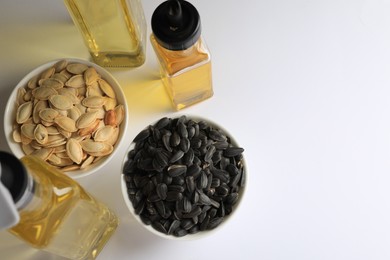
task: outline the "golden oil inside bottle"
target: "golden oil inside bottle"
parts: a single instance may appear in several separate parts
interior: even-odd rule
[[[192,46],[188,49],[177,51],[169,50],[159,45],[152,33],[151,38],[151,42],[160,63],[160,69],[163,82],[171,98],[173,105],[177,111],[204,100],[213,96],[211,66],[211,58],[209,53],[201,38]]]
[[[20,221],[18,225],[9,230],[13,234],[29,243],[34,247],[62,256],[73,259],[95,259],[118,226],[118,218],[104,205],[97,201],[87,193],[74,181],[52,167],[33,157],[27,156],[21,159],[21,160],[33,177],[37,184],[34,190],[34,194],[32,199],[25,208],[20,211]]]
[[[134,15],[130,13],[131,7],[126,0],[65,0],[65,3],[76,25],[82,34],[85,42],[93,59],[97,64],[108,67],[121,67],[138,66],[143,64],[145,60],[144,39],[143,31],[144,23],[143,11],[139,9],[134,10]]]

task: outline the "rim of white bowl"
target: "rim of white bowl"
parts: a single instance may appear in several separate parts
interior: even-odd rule
[[[23,77],[14,88],[10,95],[5,108],[4,115],[4,127],[7,143],[13,154],[18,158],[25,156],[20,144],[13,141],[12,139],[12,135],[14,120],[14,116],[16,113],[16,108],[14,105],[16,98],[18,89],[26,85],[31,78],[47,69],[59,61],[64,60],[72,62],[85,64],[89,66],[93,66],[102,77],[104,79],[111,85],[112,85],[117,96],[118,103],[124,105],[125,116],[120,126],[120,133],[117,141],[111,154],[97,162],[93,166],[80,170],[63,172],[68,176],[74,179],[77,179],[88,176],[96,172],[109,162],[116,154],[120,145],[123,143],[123,140],[126,135],[128,122],[128,107],[124,93],[121,86],[111,73],[104,68],[90,61],[77,58],[61,58],[49,61],[38,66]]]
[[[121,179],[120,177],[122,196],[126,205],[129,210],[131,214],[145,229],[158,236],[166,239],[175,240],[193,240],[198,239],[215,234],[219,230],[225,226],[234,216],[242,204],[243,199],[246,193],[247,186],[248,180],[248,170],[244,154],[242,161],[243,161],[245,177],[244,186],[240,188],[240,194],[238,200],[235,204],[231,213],[225,218],[223,222],[213,229],[211,230],[200,231],[194,234],[188,234],[182,237],[177,237],[172,235],[168,235],[158,231],[154,229],[151,225],[147,225],[143,223],[139,215],[135,214],[134,208],[128,196],[127,191],[126,181],[125,180],[124,167],[128,159],[128,154],[134,147],[135,143],[132,141],[128,148],[126,150],[124,157],[122,161],[121,172]],[[234,137],[223,127],[211,120],[205,117],[185,113],[166,117],[174,119],[185,115],[188,119],[192,119],[198,121],[198,122],[202,120],[206,122],[210,125],[222,131],[226,135],[230,138],[232,144],[239,147],[238,143]],[[150,126],[158,122],[158,119],[140,130],[141,131]]]

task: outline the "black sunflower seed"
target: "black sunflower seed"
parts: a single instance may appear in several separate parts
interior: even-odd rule
[[[196,206],[188,213],[183,214],[183,218],[192,218],[196,216],[197,216],[202,213],[202,209],[198,206]]]
[[[201,205],[209,205],[211,204],[211,200],[210,199],[207,195],[202,192],[198,192],[199,194],[199,199],[198,203]]]
[[[233,176],[233,179],[232,177],[229,184],[231,186],[229,187],[236,188],[238,184],[241,179],[241,172],[240,171],[237,175]]]
[[[209,133],[209,137],[215,141],[223,142],[227,140],[226,136],[224,135],[220,132],[216,130],[212,129]]]
[[[169,191],[168,190],[167,195],[165,200],[168,201],[172,201],[174,202],[181,199],[183,196],[183,194],[177,191]]]
[[[225,200],[227,204],[229,204],[233,205],[237,202],[239,197],[238,193],[232,193],[228,195],[227,194],[226,200]]]
[[[228,157],[232,157],[237,156],[243,153],[244,151],[244,149],[239,147],[229,147],[224,150],[224,156]]]
[[[229,191],[229,187],[225,184],[223,184],[221,185],[217,187],[216,186],[216,191],[218,195],[223,196],[224,196],[228,195]]]
[[[198,189],[201,190],[206,188],[208,183],[208,178],[205,172],[203,170],[200,174],[200,177],[198,178],[197,185]]]
[[[230,164],[226,166],[226,171],[231,175],[235,175],[239,174],[240,171],[238,169],[234,164]]]
[[[224,218],[222,217],[218,217],[210,219],[209,224],[207,227],[208,230],[213,229],[215,228],[223,222]]]
[[[177,237],[182,237],[188,234],[187,230],[183,229],[178,229],[172,234]]]
[[[229,145],[230,144],[226,141],[218,141],[214,143],[214,145],[218,150],[222,150],[226,149]]]
[[[170,145],[173,147],[175,147],[179,145],[180,141],[180,137],[178,133],[176,132],[174,132],[170,137]]]
[[[151,223],[152,227],[158,231],[163,233],[166,234],[168,233],[163,224],[158,221],[155,221]]]
[[[213,178],[211,183],[211,187],[214,188],[218,187],[219,185],[220,187],[220,179],[216,178]]]
[[[161,215],[159,216],[164,216],[166,214],[166,210],[164,202],[160,200],[161,201],[158,201],[154,203],[158,213]]]
[[[212,220],[216,215],[217,213],[217,209],[215,208],[213,208],[209,210],[208,213],[210,216]]]
[[[170,135],[166,134],[162,136],[162,142],[164,146],[167,151],[172,152],[172,147],[170,145]]]
[[[155,125],[155,126],[157,129],[161,129],[165,127],[170,123],[170,119],[166,117],[164,117],[160,119]]]
[[[155,155],[154,159],[159,167],[157,167],[159,168],[157,169],[164,168],[168,165],[168,159],[167,157],[164,153],[160,152],[156,152]]]
[[[182,220],[180,225],[183,229],[188,230],[191,228],[196,224],[194,223],[193,223],[192,219],[184,219],[183,222]]]
[[[184,198],[181,200],[183,206],[182,207],[184,213],[189,213],[191,211],[192,207],[190,200],[186,197],[182,197]]]
[[[181,122],[177,124],[179,125],[177,126],[179,134],[182,138],[188,138],[188,133],[187,128],[184,123]]]
[[[185,180],[186,180],[187,189],[191,195],[195,190],[195,186],[194,177],[192,176],[187,176]]]
[[[212,158],[216,150],[216,147],[214,145],[210,145],[207,149],[207,151],[204,158],[204,161],[211,163],[212,162]]]
[[[180,227],[181,221],[177,220],[173,220],[168,230],[168,234],[173,234],[173,233],[176,229]]]
[[[180,176],[180,175],[184,174],[187,170],[187,166],[183,165],[173,165],[169,166],[167,170],[169,175],[169,176],[174,177]]]
[[[207,214],[200,226],[200,230],[202,231],[207,229],[208,226],[210,221],[210,216],[208,215]]]
[[[159,183],[156,188],[156,192],[159,197],[163,200],[165,200],[167,196],[168,187],[167,186],[165,183]]]
[[[199,232],[199,227],[196,225],[192,227],[188,232],[188,233],[193,234],[195,234]]]
[[[185,188],[183,185],[178,185],[172,184],[168,186],[168,191],[177,191],[181,193],[184,192]]]
[[[194,137],[195,133],[195,128],[193,126],[190,126],[187,128],[188,138],[191,139]]]
[[[150,132],[149,128],[147,128],[143,130],[134,138],[133,142],[138,142],[142,141],[146,139],[150,136]]]
[[[200,173],[201,171],[201,169],[199,165],[195,164],[194,164],[190,166],[189,166],[187,170],[187,175],[190,176],[194,176]]]
[[[177,150],[172,156],[169,161],[169,163],[173,163],[176,162],[184,156],[184,152],[181,150]]]
[[[184,154],[182,162],[186,165],[189,166],[193,164],[194,156],[194,152],[190,147],[187,152]]]
[[[181,150],[185,153],[189,150],[190,146],[190,142],[188,138],[183,138],[185,137],[181,138],[180,145],[179,145]]]

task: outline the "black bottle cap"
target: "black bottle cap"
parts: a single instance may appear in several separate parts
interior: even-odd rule
[[[187,1],[181,0],[169,0],[164,2],[157,7],[152,16],[151,26],[154,35],[158,43],[165,48],[171,50],[184,50],[194,45],[199,38],[201,33],[201,25],[199,13],[195,7]]]
[[[3,185],[8,189],[12,196],[12,198],[15,203],[19,201],[19,200],[23,195],[27,187],[28,183],[28,174],[26,169],[22,163],[14,155],[4,152],[0,151],[0,179]]]

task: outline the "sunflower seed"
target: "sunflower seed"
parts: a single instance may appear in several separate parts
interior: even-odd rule
[[[235,147],[229,147],[227,148],[226,148],[224,152],[224,156],[228,157],[232,157],[240,155],[244,152],[244,149],[243,148]]]
[[[180,226],[181,222],[178,220],[173,220],[168,230],[167,234],[173,234]]]
[[[183,165],[172,165],[168,167],[167,171],[169,175],[169,176],[174,177],[180,176],[180,175],[184,174],[187,170],[187,166]]]
[[[176,132],[174,132],[170,137],[170,145],[173,147],[175,147],[179,145],[180,141],[180,137],[178,133]]]
[[[174,153],[169,161],[169,163],[173,163],[178,161],[179,160],[184,156],[184,152],[181,150],[179,150],[175,153]]]

